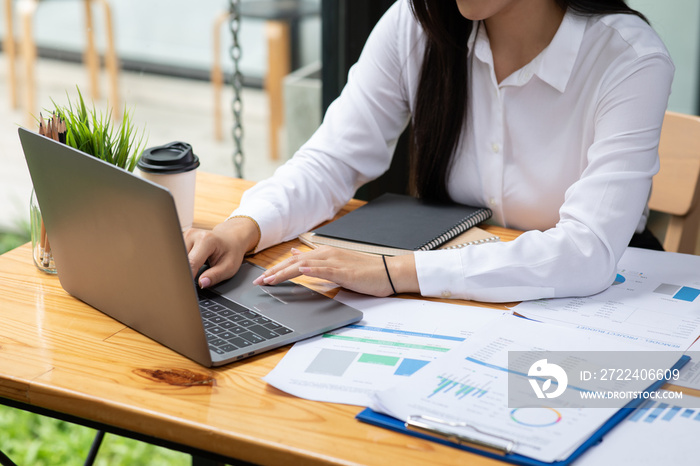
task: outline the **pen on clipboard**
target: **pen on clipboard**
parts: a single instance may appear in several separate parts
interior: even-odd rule
[[[467,446],[473,446],[494,453],[504,455],[510,454],[515,446],[515,442],[507,438],[485,432],[475,427],[465,423],[448,422],[433,417],[421,415],[411,415],[405,423],[406,429],[442,438],[451,442]],[[442,426],[455,428],[468,428],[484,436],[491,437],[493,441],[486,440],[465,435],[442,429],[437,426]]]

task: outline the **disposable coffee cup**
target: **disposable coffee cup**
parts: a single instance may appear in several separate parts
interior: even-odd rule
[[[193,222],[195,190],[196,169],[200,164],[198,157],[193,153],[191,145],[183,142],[176,141],[165,145],[149,148],[144,151],[138,163],[142,178],[149,180],[168,189],[174,198],[180,224],[183,231],[191,227]]]

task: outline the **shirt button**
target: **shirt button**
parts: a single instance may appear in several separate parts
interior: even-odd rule
[[[492,197],[490,197],[489,200],[489,204],[493,206],[497,204],[497,202],[496,198]]]
[[[449,290],[445,290],[441,292],[441,296],[444,298],[450,298],[452,295],[450,291]]]
[[[494,142],[491,147],[493,152],[494,153],[498,153],[500,150],[500,146],[499,144]]]

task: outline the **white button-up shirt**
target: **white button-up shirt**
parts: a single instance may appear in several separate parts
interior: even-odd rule
[[[415,257],[420,290],[424,296],[445,296],[486,301],[507,301],[594,294],[612,284],[617,263],[634,232],[644,229],[652,177],[658,170],[658,142],[674,70],[669,54],[655,32],[635,15],[579,16],[568,11],[551,43],[534,60],[499,83],[495,76],[489,40],[485,28],[477,23],[470,38],[468,114],[448,182],[448,191],[455,202],[492,208],[494,223],[526,232],[514,241],[481,244],[457,250],[416,252]],[[329,108],[321,127],[290,161],[277,170],[274,176],[246,192],[236,215],[250,215],[259,223],[262,233],[259,249],[287,240],[332,217],[352,196],[359,186],[387,171],[396,142],[414,109],[425,37],[406,0],[400,0],[389,10],[374,29],[341,95]]]

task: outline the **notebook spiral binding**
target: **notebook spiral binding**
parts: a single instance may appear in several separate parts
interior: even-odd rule
[[[500,237],[493,235],[492,237],[470,241],[465,243],[458,244],[447,246],[442,246],[437,249],[444,250],[448,250],[459,249],[463,248],[467,246],[481,244],[489,242],[500,241]]]
[[[432,250],[449,240],[491,217],[493,212],[489,209],[484,209],[477,212],[470,216],[463,219],[454,227],[426,243],[418,249],[424,251]]]

